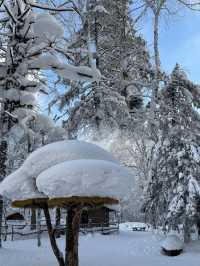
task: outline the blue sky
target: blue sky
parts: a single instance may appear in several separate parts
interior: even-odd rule
[[[200,12],[184,10],[176,16],[166,18],[161,21],[160,34],[160,50],[162,66],[164,70],[168,73],[170,73],[176,63],[179,63],[186,72],[188,74],[188,78],[195,82],[200,84]],[[152,23],[151,18],[146,18],[141,27],[141,30],[143,35],[147,41],[149,50],[152,50]]]

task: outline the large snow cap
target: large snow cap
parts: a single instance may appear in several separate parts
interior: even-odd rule
[[[33,198],[40,198],[44,196],[43,194],[39,193],[36,184],[36,179],[39,174],[57,164],[68,161],[74,160],[85,159],[104,160],[116,163],[118,162],[113,158],[111,154],[94,144],[89,143],[81,141],[71,140],[65,140],[52,143],[44,146],[38,149],[29,156],[23,164],[17,171],[10,175],[6,177],[0,185],[0,194],[5,196],[12,200],[20,199]]]
[[[43,171],[59,163],[66,161],[84,159],[93,159],[111,161],[117,163],[117,162],[112,155],[103,149],[98,146],[97,145],[81,141],[73,140],[63,140],[65,141],[60,141],[49,144],[42,147],[33,152],[27,159],[21,167],[28,173],[26,174],[36,177]]]
[[[133,186],[133,178],[132,174],[124,167],[111,162],[100,160],[74,160],[58,164],[41,173],[36,180],[36,184],[40,192],[42,192],[50,198],[67,198],[75,196],[82,197],[108,197],[113,198],[118,200],[122,200],[127,197],[130,193]]]
[[[21,169],[23,168],[19,168],[18,170],[11,174],[3,180],[0,185],[0,195],[2,195],[12,200],[23,200],[29,198],[44,198],[44,194],[39,192],[36,186],[36,183],[34,178],[28,178],[26,173]]]

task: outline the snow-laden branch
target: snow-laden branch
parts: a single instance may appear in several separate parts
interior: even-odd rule
[[[100,72],[96,69],[93,69],[89,67],[85,66],[72,66],[72,65],[61,62],[56,56],[52,55],[48,54],[50,55],[42,55],[37,58],[37,59],[29,61],[29,65],[30,69],[50,69],[56,72],[61,77],[66,79],[70,79],[76,81],[87,81],[91,82],[100,80],[101,76]]]
[[[41,9],[46,10],[58,12],[75,12],[74,8],[70,7],[66,8],[68,7],[51,7],[47,5],[44,5],[43,3],[43,5],[29,1],[26,1],[26,3],[30,5],[32,7]]]
[[[6,4],[4,4],[5,10],[6,8],[7,13],[15,24],[19,21],[17,20],[12,12]]]

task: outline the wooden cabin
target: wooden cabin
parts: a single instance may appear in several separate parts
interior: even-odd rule
[[[109,208],[105,206],[102,207],[83,210],[81,218],[81,226],[90,228],[93,227],[100,227],[104,226],[105,227],[109,227],[110,223],[116,222],[117,220],[117,211]]]
[[[16,213],[13,213],[7,216],[6,219],[8,221],[24,221],[25,220],[23,215],[18,212],[14,212]]]

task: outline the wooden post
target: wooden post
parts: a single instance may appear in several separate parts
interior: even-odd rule
[[[81,207],[79,206],[73,206],[69,208],[68,211],[66,219],[67,229],[66,240],[65,259],[65,266],[77,266],[79,265],[78,250],[79,226],[80,227]]]
[[[3,199],[1,195],[0,196],[0,249],[2,246],[2,226],[3,222],[2,224],[3,218]]]
[[[12,225],[11,229],[12,227],[11,234],[11,241],[15,240],[14,239],[14,225]]]
[[[37,246],[40,247],[41,245],[41,222],[40,224],[41,216],[41,211],[39,208],[37,211]]]
[[[60,229],[61,215],[61,209],[60,208],[56,208],[56,215],[55,216],[56,220],[55,218],[56,222],[56,231],[57,229],[56,234],[56,238],[59,238],[60,236]]]
[[[61,252],[58,247],[56,241],[54,231],[52,226],[51,219],[48,207],[48,205],[44,205],[46,206],[43,206],[44,216],[45,214],[46,223],[48,231],[48,233],[52,249],[54,253],[54,254],[56,257],[59,264],[59,266],[65,266],[64,259]]]
[[[31,208],[31,230],[36,230],[36,226],[37,222],[36,219],[37,221],[36,213],[36,209],[35,208]]]

